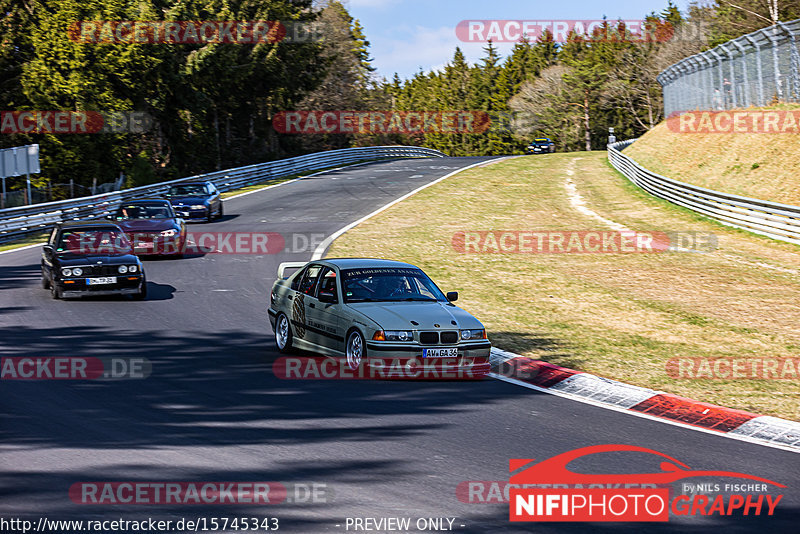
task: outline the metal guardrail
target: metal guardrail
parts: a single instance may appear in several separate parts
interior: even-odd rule
[[[775,239],[800,245],[800,207],[777,203],[714,191],[661,176],[642,167],[630,157],[621,152],[636,140],[629,140],[608,145],[608,154],[611,164],[633,183],[653,195],[707,216],[729,226],[746,230]]]
[[[213,182],[220,191],[224,192],[293,175],[306,171],[331,167],[363,160],[417,157],[446,157],[442,152],[422,147],[392,146],[364,147],[329,151],[198,175],[166,182],[92,196],[15,208],[0,210],[0,241],[35,232],[44,231],[58,222],[102,218],[114,211],[120,203],[136,198],[164,195],[171,185],[200,180]]]

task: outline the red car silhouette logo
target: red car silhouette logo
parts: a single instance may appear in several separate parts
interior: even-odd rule
[[[765,478],[732,471],[694,470],[687,465],[663,453],[647,448],[635,446],[610,444],[586,447],[573,450],[540,462],[510,477],[510,484],[667,484],[683,479],[695,477],[725,477],[740,478],[767,483],[782,488],[786,486]],[[655,455],[666,459],[660,463],[661,472],[634,474],[587,474],[577,473],[568,469],[568,464],[581,457],[604,452],[637,452]],[[536,460],[510,460],[510,471],[513,472],[523,466],[528,465]]]

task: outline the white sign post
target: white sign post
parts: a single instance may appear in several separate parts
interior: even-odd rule
[[[5,208],[6,200],[6,178],[19,176],[24,173],[26,176],[26,183],[28,204],[32,204],[31,192],[30,175],[32,173],[36,174],[40,173],[39,153],[39,144],[33,144],[20,147],[16,147],[0,150],[0,178],[2,178],[2,197],[0,197],[0,209]]]

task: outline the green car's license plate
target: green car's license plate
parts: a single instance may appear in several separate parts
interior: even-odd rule
[[[458,348],[444,348],[436,349],[423,349],[423,358],[453,358],[458,357]]]

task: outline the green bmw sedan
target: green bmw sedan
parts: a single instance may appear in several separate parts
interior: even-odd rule
[[[456,292],[444,294],[420,268],[406,263],[379,259],[346,258],[321,260],[304,263],[284,263],[279,266],[278,279],[273,285],[268,312],[278,350],[284,354],[299,349],[346,361],[347,368],[354,370],[380,362],[382,368],[388,360],[395,362],[394,369],[404,376],[416,368],[441,371],[441,376],[457,376],[482,377],[490,372],[489,356],[491,348],[483,324],[470,314],[452,303],[459,298]],[[293,274],[286,276],[289,269],[296,269]]]

